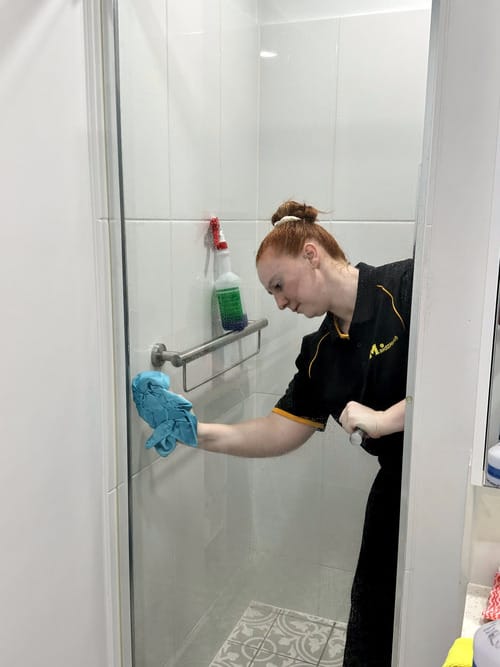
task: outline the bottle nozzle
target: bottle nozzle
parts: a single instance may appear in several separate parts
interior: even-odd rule
[[[219,241],[216,246],[217,250],[221,250],[229,248],[228,247],[228,245],[225,239],[222,228],[220,228],[219,231]]]
[[[212,235],[215,249],[220,250],[227,249],[228,245],[224,237],[223,233],[218,217],[215,216],[210,219],[210,226],[212,231]]]

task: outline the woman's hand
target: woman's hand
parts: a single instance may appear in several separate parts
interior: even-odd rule
[[[358,428],[362,430],[369,438],[376,438],[380,437],[379,428],[379,421],[381,413],[359,403],[354,401],[349,401],[346,405],[340,416],[339,421],[341,425],[348,434],[352,433]]]
[[[404,399],[383,411],[377,411],[359,403],[354,401],[349,401],[340,415],[339,422],[346,432],[350,434],[358,428],[365,432],[368,437],[376,439],[389,434],[402,431],[404,427],[405,408],[406,400]]]

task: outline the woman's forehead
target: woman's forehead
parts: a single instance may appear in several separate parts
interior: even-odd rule
[[[269,263],[273,262],[277,263],[278,262],[283,263],[294,262],[300,258],[301,252],[299,252],[296,256],[287,252],[282,250],[278,250],[272,247],[267,247],[258,260],[258,265],[264,262]]]
[[[296,257],[287,254],[265,253],[259,260],[257,267],[257,272],[262,283],[267,283],[284,272],[288,272],[295,269],[299,264],[300,256]]]

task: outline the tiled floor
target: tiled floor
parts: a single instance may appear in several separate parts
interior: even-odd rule
[[[327,619],[273,606],[258,602],[251,602],[233,630],[211,663],[210,667],[341,667],[345,640],[345,624]]]

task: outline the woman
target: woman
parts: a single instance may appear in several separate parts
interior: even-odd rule
[[[402,453],[413,263],[410,259],[378,267],[362,264],[352,266],[333,237],[316,222],[318,212],[314,207],[288,200],[278,208],[272,219],[275,228],[264,238],[256,258],[259,279],[281,310],[288,308],[307,317],[325,316],[318,331],[303,338],[300,354],[296,362],[297,370],[285,393],[269,415],[234,425],[199,423],[198,428],[198,445],[206,450],[247,457],[274,456],[287,453],[304,444],[316,430],[323,430],[330,415],[350,434],[359,427],[367,435],[362,447],[370,454],[378,457],[380,468],[368,497],[360,554],[351,593],[351,611],[347,630],[344,667],[390,667],[391,659],[397,559]]]

